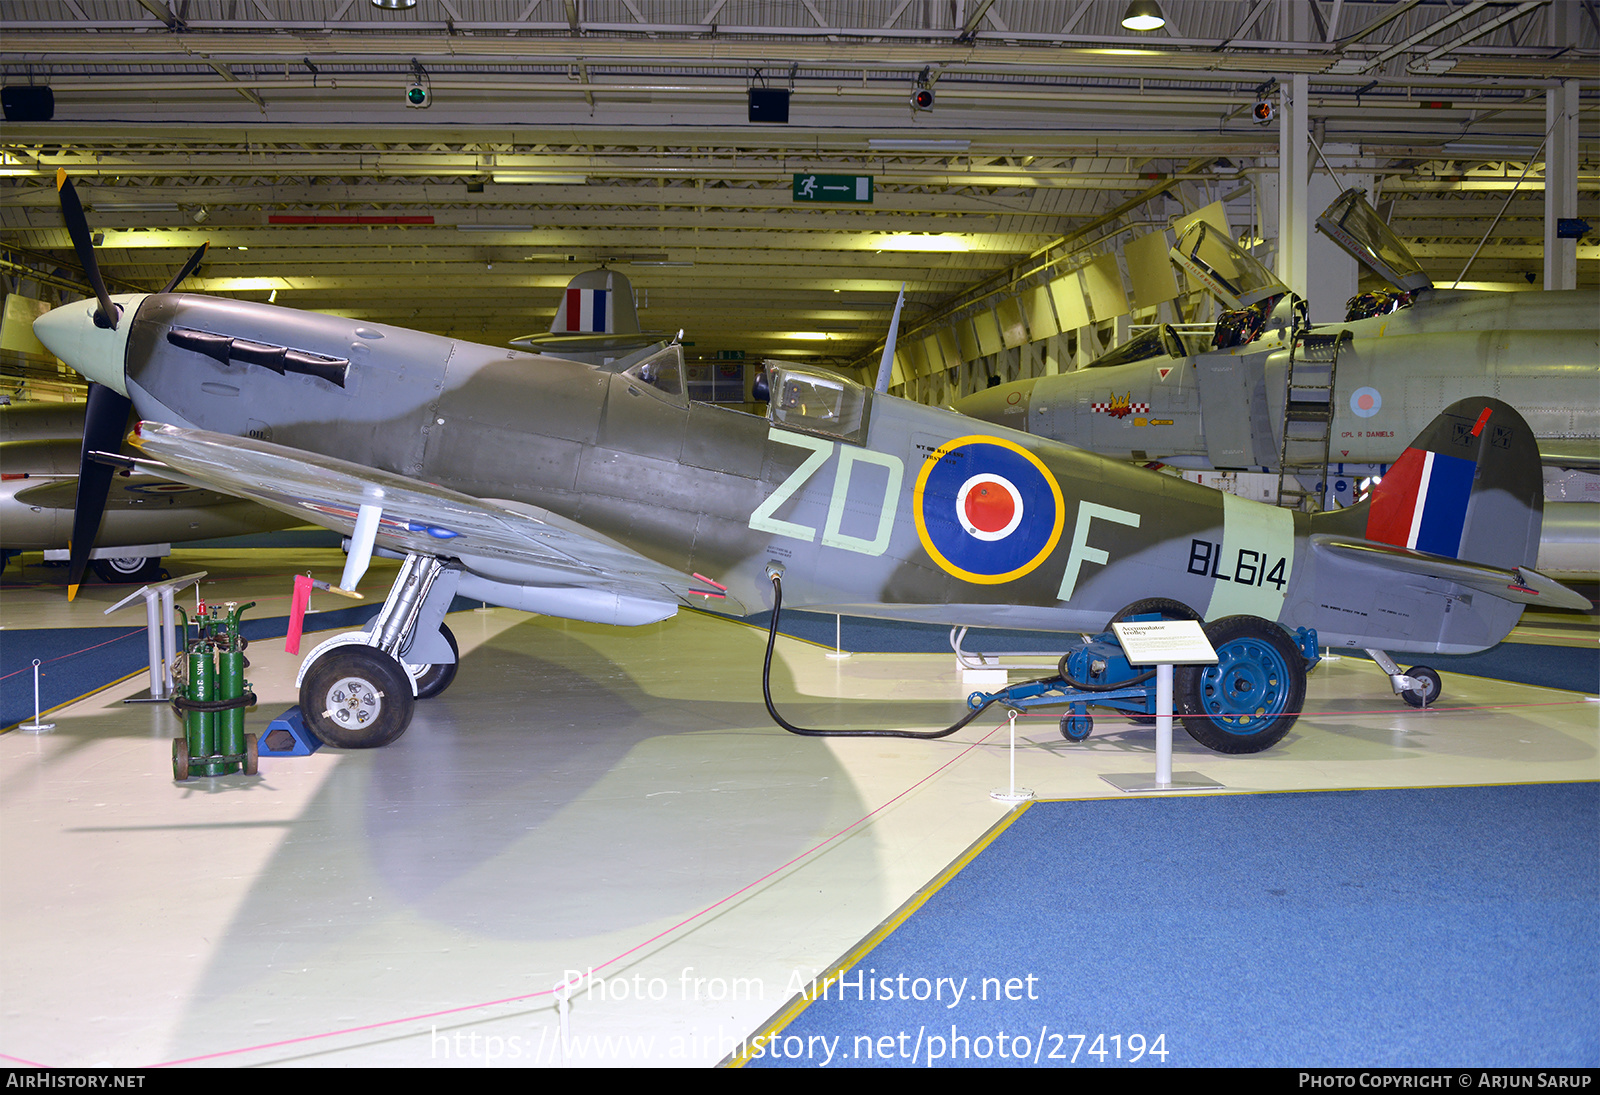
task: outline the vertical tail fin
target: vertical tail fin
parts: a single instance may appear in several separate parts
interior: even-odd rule
[[[1366,506],[1364,538],[1435,555],[1504,567],[1530,566],[1537,557],[1543,514],[1543,483],[1539,452],[1531,429],[1514,408],[1493,398],[1479,397],[1462,400],[1445,409],[1417,437],[1381,481]]]
[[[631,284],[623,274],[602,267],[580,273],[572,278],[562,296],[550,333],[557,335],[588,334],[624,335],[640,333]]]

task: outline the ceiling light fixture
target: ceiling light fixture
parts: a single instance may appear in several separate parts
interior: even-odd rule
[[[98,212],[177,212],[178,206],[175,202],[99,201],[92,204],[91,208]]]
[[[371,0],[374,7],[386,10],[408,10],[416,6],[417,0]]]
[[[491,179],[496,184],[559,184],[582,185],[587,184],[587,176],[580,174],[506,170],[492,172]]]
[[[942,140],[893,138],[870,138],[868,144],[870,149],[885,151],[904,151],[963,152],[969,150],[971,141],[963,139]]]
[[[1123,27],[1135,31],[1151,31],[1164,26],[1166,21],[1157,0],[1132,0],[1120,22]]]
[[[946,253],[958,253],[970,250],[970,242],[963,238],[938,234],[925,235],[905,233],[885,235],[867,245],[880,250]]]

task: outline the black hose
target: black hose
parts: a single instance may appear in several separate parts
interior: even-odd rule
[[[180,714],[187,711],[204,712],[218,712],[254,706],[257,702],[256,695],[249,690],[238,697],[208,701],[190,700],[180,695],[173,696],[169,701],[174,710]]]
[[[930,740],[946,737],[962,729],[996,701],[998,697],[992,697],[948,728],[938,731],[880,730],[826,730],[797,727],[784,719],[775,708],[770,690],[770,670],[782,604],[781,575],[773,574],[774,600],[763,669],[763,692],[768,713],[779,726],[792,734],[815,737],[848,736],[898,737]]]

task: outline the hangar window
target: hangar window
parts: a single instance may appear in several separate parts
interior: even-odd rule
[[[769,418],[775,425],[859,444],[865,443],[869,395],[864,387],[839,374],[773,362],[767,364],[770,390]]]
[[[636,389],[643,388],[673,403],[685,404],[684,371],[681,346],[675,343],[666,347],[630,368],[623,374]]]

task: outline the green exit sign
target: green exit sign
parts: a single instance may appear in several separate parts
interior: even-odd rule
[[[872,176],[821,174],[793,174],[793,201],[801,202],[873,203],[874,180]]]

